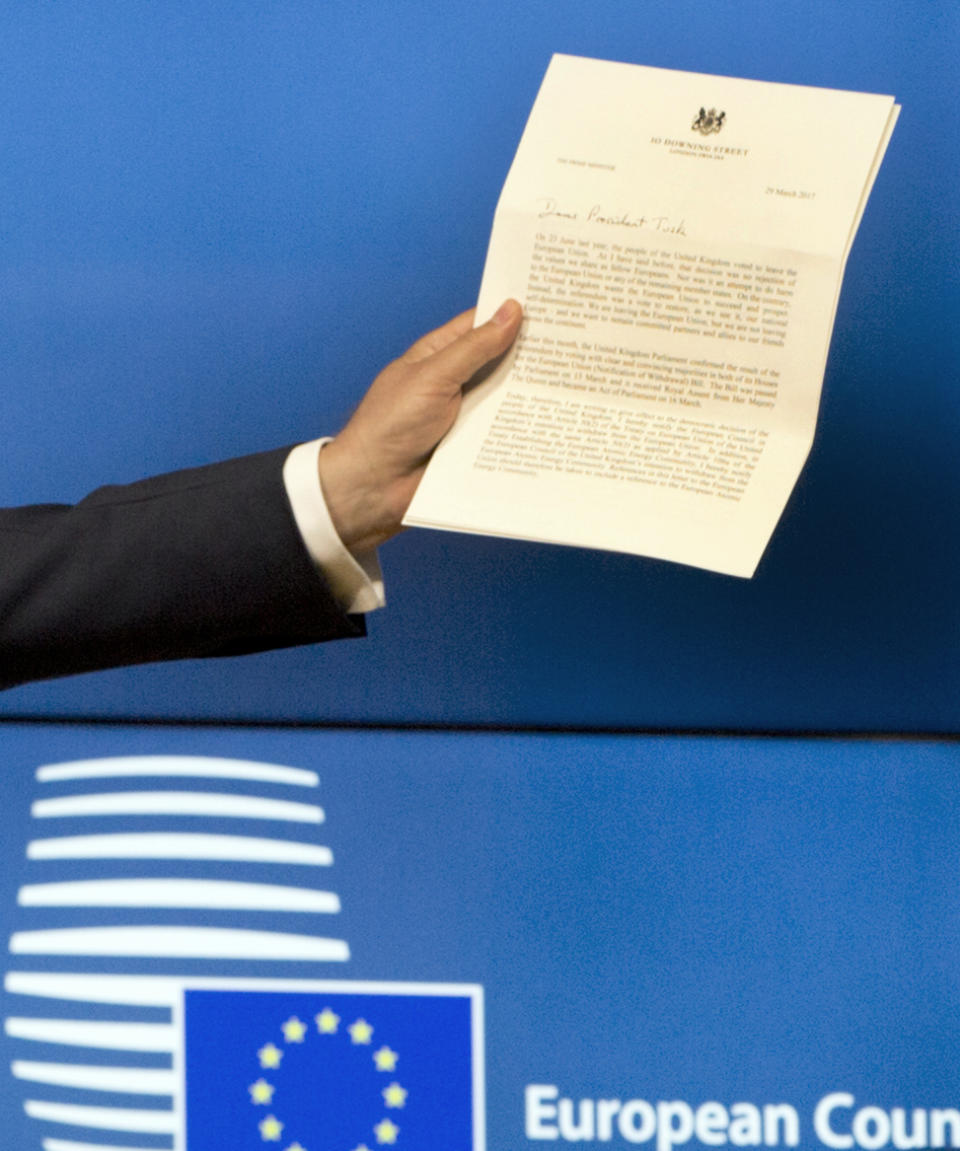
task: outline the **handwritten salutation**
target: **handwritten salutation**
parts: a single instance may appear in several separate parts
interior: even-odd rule
[[[553,197],[541,197],[537,200],[538,208],[537,215],[539,219],[553,218],[592,224],[650,230],[662,233],[683,236],[687,235],[684,219],[677,220],[665,215],[651,216],[644,214],[639,215],[626,211],[612,211],[599,204],[595,204],[583,212],[573,209],[567,205],[562,205]]]

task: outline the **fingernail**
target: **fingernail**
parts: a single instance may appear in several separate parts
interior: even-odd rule
[[[509,299],[503,303],[492,318],[494,323],[502,327],[506,327],[512,325],[516,317],[516,312],[520,305],[514,299]]]

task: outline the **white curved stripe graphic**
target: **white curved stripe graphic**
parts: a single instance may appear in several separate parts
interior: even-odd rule
[[[10,937],[10,951],[14,954],[106,956],[119,957],[332,961],[341,962],[350,959],[346,941],[306,935],[238,929],[178,926],[88,927],[19,932]]]
[[[68,796],[35,801],[30,811],[35,818],[106,816],[111,815],[173,815],[278,820],[319,824],[324,818],[323,810],[319,806],[295,802],[221,793],[160,791],[156,792],[121,792]]]
[[[53,1138],[44,1138],[42,1146],[44,1151],[156,1151],[155,1147],[151,1148],[124,1146],[87,1143]]]
[[[170,1024],[159,1024],[16,1017],[10,1017],[5,1022],[5,1031],[8,1037],[53,1044],[121,1051],[132,1051],[142,1053],[171,1053],[177,1041],[176,1028]]]
[[[76,1143],[71,1139],[44,1139],[44,1151],[158,1151],[154,1148],[131,1148],[127,1145],[119,1146],[114,1143]]]
[[[22,906],[71,907],[147,907],[233,909],[313,913],[335,913],[340,911],[340,901],[335,893],[287,886],[212,880],[152,878],[148,879],[115,879],[65,882],[23,886],[18,893],[18,903]]]
[[[173,1135],[176,1129],[176,1119],[171,1111],[97,1107],[65,1104],[34,1100],[25,1100],[24,1107],[27,1115],[33,1118],[56,1123],[121,1131]]]
[[[166,976],[146,976],[115,974],[110,975],[13,971],[6,974],[3,987],[10,994],[58,1000],[132,1006],[151,1006],[173,1009],[183,987],[183,979]]]
[[[473,985],[350,980],[305,978],[143,975],[58,973],[20,971],[7,973],[3,984],[9,994],[68,1001],[129,1006],[148,1006],[177,1011],[186,990],[339,992],[363,994],[374,990],[380,993],[403,995],[444,995],[481,994],[482,988]]]
[[[79,779],[146,776],[173,777],[224,778],[315,787],[320,783],[317,773],[309,770],[256,762],[216,757],[158,756],[129,756],[82,760],[42,766],[35,771],[38,782],[55,782]]]
[[[235,861],[240,862],[262,862],[317,866],[331,866],[334,857],[328,847],[298,842],[253,837],[189,833],[116,833],[100,835],[63,837],[30,841],[27,847],[27,858],[39,860],[60,859],[128,859],[132,858]]]
[[[91,1066],[21,1061],[15,1061],[10,1065],[13,1076],[18,1079],[31,1082],[87,1090],[162,1096],[173,1096],[178,1088],[174,1071],[132,1068],[120,1066]]]

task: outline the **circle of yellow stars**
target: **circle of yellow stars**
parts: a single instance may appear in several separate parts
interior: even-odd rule
[[[323,1037],[340,1034],[341,1018],[327,1005],[313,1018],[317,1033]],[[378,1146],[396,1145],[401,1129],[390,1117],[385,1117],[372,1127],[372,1133]],[[303,1044],[309,1031],[309,1025],[294,1015],[280,1025],[285,1044]],[[285,1051],[272,1042],[268,1042],[256,1052],[261,1070],[269,1072],[280,1068]],[[262,1076],[248,1087],[252,1105],[271,1107],[276,1087]],[[261,1140],[266,1143],[279,1143],[283,1141],[284,1124],[272,1112],[258,1123]],[[364,1019],[360,1017],[345,1028],[353,1045],[360,1046],[372,1045],[374,1027]],[[396,1071],[400,1055],[385,1044],[371,1054],[377,1072],[391,1073]],[[381,1091],[385,1109],[400,1110],[406,1105],[408,1091],[394,1080]],[[287,1145],[284,1151],[309,1151],[298,1142]],[[364,1142],[351,1151],[372,1151]]]

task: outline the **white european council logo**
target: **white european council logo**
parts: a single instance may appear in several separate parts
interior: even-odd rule
[[[41,766],[35,775],[43,794],[33,805],[27,855],[31,881],[18,891],[19,922],[9,941],[6,1034],[14,1043],[13,1076],[23,1084],[25,1113],[35,1120],[42,1151],[180,1151],[218,1145],[217,1133],[236,1121],[256,1145],[317,1151],[330,1124],[340,1123],[346,1151],[388,1142],[402,1148],[419,1122],[430,1123],[429,1098],[445,1091],[462,1119],[465,1147],[483,1150],[482,993],[476,986],[370,983],[283,977],[284,964],[297,963],[319,977],[332,974],[351,957],[348,943],[327,927],[340,911],[340,897],[323,883],[334,861],[330,848],[315,841],[326,814],[314,800],[320,780],[314,771],[256,762],[188,756],[133,756]],[[386,1062],[352,1072],[337,1044],[315,1046],[312,1075],[347,1075],[325,1115],[308,1115],[293,1079],[280,1077],[277,1107],[264,1114],[265,1072],[259,1052],[296,1044],[280,1024],[295,1012],[330,1011],[333,1003],[342,1015],[363,1010],[382,1019],[390,1036],[417,1035],[404,1045],[408,1078]],[[430,1050],[430,1036],[420,1027],[435,1003],[453,1017],[465,1071],[460,1083],[443,1087],[414,1066],[415,1049]],[[214,1017],[221,1050],[202,1067],[192,1054],[205,1043]],[[292,917],[305,925],[294,931],[262,927]],[[260,1031],[240,1032],[242,1023],[259,1020]]]

